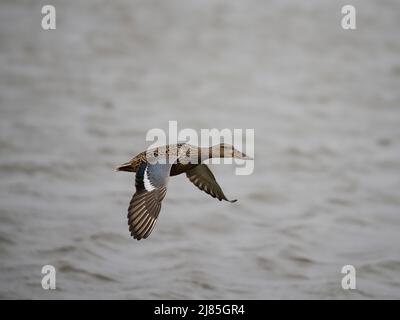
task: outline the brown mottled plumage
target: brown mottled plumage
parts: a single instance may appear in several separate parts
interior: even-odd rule
[[[225,158],[252,159],[243,153],[235,149],[232,145],[226,144],[221,144],[210,147],[203,148],[187,144],[175,144],[151,149],[140,153],[129,161],[117,167],[118,171],[136,172],[135,187],[136,185],[136,192],[133,196],[128,209],[128,219],[129,229],[133,237],[138,240],[148,237],[152,231],[161,208],[161,201],[165,198],[167,187],[168,177],[184,173],[195,186],[217,199],[232,202],[237,201],[227,199],[208,166],[201,162],[211,158]]]

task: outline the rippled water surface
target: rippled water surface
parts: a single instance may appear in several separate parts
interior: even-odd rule
[[[340,25],[342,1],[95,1],[73,2],[53,1],[57,11],[57,30],[44,32],[40,26],[42,1],[0,1],[0,297],[37,299],[98,298],[254,298],[259,299],[314,298],[400,298],[400,92],[400,3],[396,1],[351,1],[357,10],[357,31],[344,31]],[[255,128],[255,172],[249,176],[235,176],[233,165],[213,165],[212,169],[228,197],[240,199],[234,204],[219,202],[198,190],[183,176],[172,178],[157,226],[149,239],[138,242],[130,238],[126,222],[127,205],[134,190],[134,175],[114,172],[115,166],[146,148],[145,135],[150,128],[168,129],[168,120],[177,120],[180,128]],[[57,290],[47,292],[41,288],[41,267],[48,263],[57,269]],[[348,263],[357,269],[357,290],[347,292],[341,288],[341,267]]]

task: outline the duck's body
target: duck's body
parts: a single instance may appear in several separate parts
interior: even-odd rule
[[[138,240],[148,237],[154,228],[161,206],[161,202],[165,196],[169,176],[173,176],[185,173],[191,182],[201,190],[220,200],[234,202],[237,200],[228,200],[225,196],[208,166],[202,163],[204,160],[212,158],[228,158],[250,159],[249,157],[233,148],[231,145],[223,144],[204,148],[182,143],[181,144],[169,145],[148,150],[140,153],[129,161],[123,164],[116,169],[120,171],[136,172],[135,187],[136,185],[136,192],[133,196],[128,209],[128,223],[130,227],[131,235]]]
[[[133,158],[127,163],[123,164],[117,168],[118,171],[122,171],[137,172],[141,162],[148,162],[147,155],[152,154],[158,155],[158,153],[162,153],[167,155],[178,154],[184,150],[180,150],[183,147],[189,148],[192,153],[196,152],[197,153],[200,148],[187,144],[177,144],[173,145],[170,145],[141,152]],[[178,156],[177,162],[172,164],[170,176],[175,176],[184,173],[197,166],[199,164],[186,163],[188,164],[180,164]],[[199,157],[197,162],[201,164],[201,157]]]

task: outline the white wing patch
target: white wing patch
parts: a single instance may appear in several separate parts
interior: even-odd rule
[[[144,186],[146,190],[147,191],[149,192],[155,189],[155,188],[151,183],[148,177],[147,172],[147,167],[144,172],[144,176],[143,180],[144,182]]]

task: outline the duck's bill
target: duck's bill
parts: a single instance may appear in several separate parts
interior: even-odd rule
[[[253,158],[237,150],[235,150],[234,153],[234,158],[245,160],[254,160]]]

